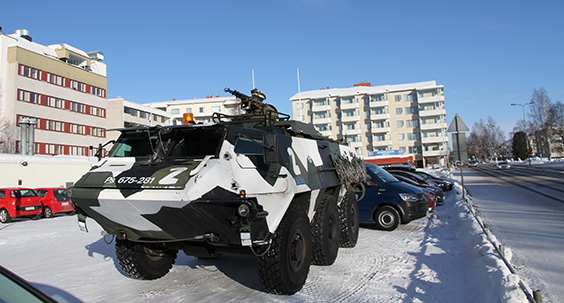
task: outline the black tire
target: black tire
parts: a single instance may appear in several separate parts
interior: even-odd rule
[[[358,240],[359,232],[359,211],[355,193],[352,191],[348,191],[345,195],[341,204],[339,210],[341,225],[341,234],[340,247],[347,248],[351,248],[356,246]]]
[[[325,196],[322,201],[313,219],[312,226],[312,238],[313,242],[312,253],[312,264],[317,265],[329,265],[333,264],[337,256],[340,243],[341,230],[341,226],[338,207],[335,200],[332,196]]]
[[[44,207],[43,212],[43,214],[45,218],[49,218],[53,217],[53,213],[51,209],[48,207]]]
[[[397,210],[391,206],[386,205],[378,209],[375,215],[374,219],[379,229],[387,231],[392,231],[396,229],[399,225],[401,221],[401,218]]]
[[[147,244],[137,243],[126,240],[116,240],[116,254],[120,267],[126,275],[132,278],[144,280],[151,280],[160,278],[168,273],[175,261],[177,254],[177,250],[171,250],[156,244]]]
[[[258,271],[260,280],[266,291],[270,293],[284,295],[292,295],[301,289],[305,283],[310,268],[312,240],[311,239],[311,228],[308,217],[304,210],[296,206],[290,206],[286,213],[273,237],[271,245],[265,253],[257,258]]]
[[[12,219],[8,211],[4,208],[3,207],[0,211],[0,222],[3,223],[8,223],[12,221]]]

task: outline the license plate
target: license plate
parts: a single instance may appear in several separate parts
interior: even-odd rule
[[[26,212],[27,211],[30,211],[35,210],[35,207],[31,206],[33,207],[25,207]]]
[[[63,206],[69,205],[69,202],[64,202],[60,204]]]

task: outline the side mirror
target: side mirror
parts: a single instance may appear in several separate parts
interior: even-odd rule
[[[276,133],[268,133],[263,135],[263,148],[264,162],[268,164],[277,163],[279,162],[278,141],[278,137]]]

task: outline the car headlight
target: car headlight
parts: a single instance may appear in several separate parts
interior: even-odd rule
[[[417,202],[419,199],[417,195],[415,194],[405,193],[401,193],[399,194],[403,201],[413,203],[413,202]]]
[[[237,210],[239,216],[244,218],[249,216],[249,215],[251,211],[248,205],[246,204],[240,204]]]

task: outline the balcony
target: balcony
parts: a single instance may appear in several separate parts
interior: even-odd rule
[[[330,105],[313,105],[311,110],[315,113],[316,112],[326,112],[330,110]]]
[[[315,118],[314,116],[312,123],[313,124],[317,125],[320,124],[331,124],[331,118]]]
[[[420,117],[439,116],[445,116],[446,114],[446,109],[442,108],[444,109],[425,110],[421,110],[419,111],[419,115]]]
[[[423,144],[440,143],[448,142],[448,136],[443,136],[425,137],[421,138],[421,140]]]
[[[418,99],[418,103],[420,104],[425,103],[429,103],[443,101],[445,100],[444,95],[435,95],[437,96],[427,97],[421,98],[420,96]]]
[[[352,130],[347,129],[343,129],[341,133],[344,135],[357,135],[361,133],[361,130],[359,129],[350,129]]]
[[[346,104],[342,102],[341,103],[340,108],[341,110],[354,109],[358,109],[359,107],[359,103],[350,103]]]
[[[357,122],[361,119],[360,118],[357,114],[357,116],[346,116],[342,115],[341,120],[343,123],[346,122]]]
[[[433,150],[431,151],[423,151],[423,156],[426,157],[447,156],[449,155],[449,150]]]
[[[372,127],[371,131],[373,134],[377,134],[386,133],[390,132],[391,128],[389,127],[384,127],[378,128]]]
[[[390,118],[390,114],[388,113],[384,113],[380,114],[372,114],[370,115],[370,119],[374,121],[381,120],[389,119]]]
[[[375,141],[373,139],[372,145],[374,148],[383,147],[387,148],[388,147],[392,145],[392,141],[391,140]]]
[[[447,123],[445,122],[439,122],[437,123],[431,123],[421,124],[420,127],[421,130],[425,130],[440,129],[446,129],[447,127]]]

